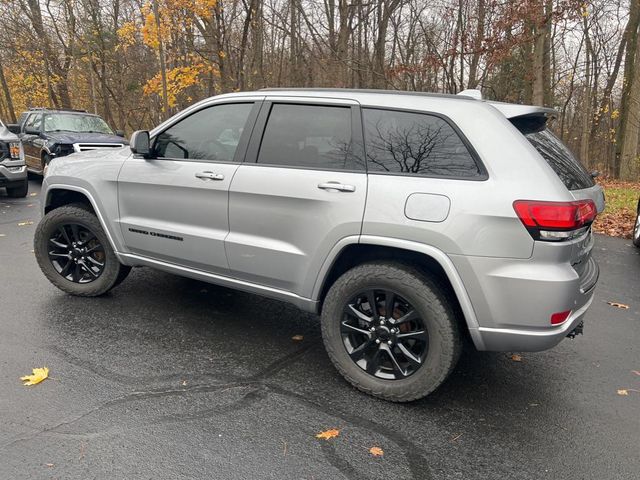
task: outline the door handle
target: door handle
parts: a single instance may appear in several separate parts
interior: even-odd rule
[[[224,180],[224,175],[222,174],[216,174],[210,171],[202,171],[204,172],[199,172],[195,174],[195,177],[200,179],[207,180],[214,180],[219,181]]]
[[[320,189],[327,190],[334,190],[342,192],[355,192],[356,188],[354,185],[342,184],[338,182],[327,182],[325,183],[321,183],[316,186]]]

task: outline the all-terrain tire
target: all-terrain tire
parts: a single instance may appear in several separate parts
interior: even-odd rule
[[[460,356],[462,343],[457,320],[452,303],[439,285],[421,272],[409,265],[392,262],[376,262],[359,265],[343,274],[329,289],[322,308],[321,326],[324,343],[329,356],[337,370],[356,388],[371,395],[394,402],[409,402],[423,397],[431,393],[443,383],[455,366]],[[405,378],[387,380],[369,374],[351,359],[343,342],[340,325],[344,316],[344,309],[348,302],[358,293],[369,289],[392,290],[409,302],[420,315],[429,336],[428,350],[423,363],[414,373]]]
[[[37,261],[42,271],[49,281],[64,292],[78,296],[93,297],[103,295],[123,281],[130,271],[130,267],[122,265],[118,260],[100,223],[96,216],[84,206],[75,204],[60,207],[51,211],[44,216],[38,225],[34,239],[34,250]],[[92,232],[97,238],[104,250],[104,267],[99,277],[88,283],[76,283],[62,276],[55,268],[49,258],[49,240],[60,225],[77,224]]]

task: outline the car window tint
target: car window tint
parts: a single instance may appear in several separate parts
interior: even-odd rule
[[[156,156],[178,159],[195,159],[233,162],[239,141],[254,103],[240,103],[238,104],[225,104],[212,106],[199,111],[178,122],[157,136],[154,145]]]
[[[351,107],[284,104],[273,104],[264,132],[258,157],[258,163],[275,165],[342,170],[362,170],[363,166],[350,154],[351,140]]]
[[[444,120],[433,115],[407,112],[365,108],[363,112],[365,132],[365,146],[368,172],[381,172],[411,174],[430,176],[463,177],[476,177],[482,173],[467,148],[453,128]]]
[[[33,114],[27,119],[26,126],[33,128],[38,129],[39,129],[41,124],[42,115],[40,114]]]
[[[523,132],[527,139],[536,149],[547,162],[569,190],[575,190],[589,188],[596,185],[592,177],[564,143],[548,129],[544,129],[540,131],[528,132]]]

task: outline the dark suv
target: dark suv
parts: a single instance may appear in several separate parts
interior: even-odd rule
[[[17,124],[9,125],[10,130],[19,135],[22,142],[27,167],[30,172],[43,174],[46,165],[54,158],[68,155],[72,153],[101,148],[117,148],[129,144],[124,138],[124,132],[118,131],[114,132],[100,116],[81,110],[56,110],[41,108],[33,108],[28,111],[22,113]]]

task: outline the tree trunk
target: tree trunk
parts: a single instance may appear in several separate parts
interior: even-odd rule
[[[638,143],[640,135],[640,62],[636,60],[633,66],[632,76],[629,82],[630,86],[627,105],[628,111],[624,125],[624,130],[621,131],[622,135],[622,144],[620,145],[619,178],[628,181],[637,181],[640,174],[640,164],[638,156]],[[636,51],[639,49],[640,37],[639,37],[635,47]]]
[[[16,118],[15,111],[11,94],[4,73],[4,68],[2,63],[0,61],[0,83],[6,102],[8,112],[11,123],[16,123],[17,119]]]
[[[623,146],[626,142],[625,136],[633,131],[628,125],[632,113],[631,94],[631,89],[634,81],[636,54],[638,46],[638,32],[640,12],[640,0],[632,0],[630,4],[630,11],[628,28],[625,32],[626,42],[626,50],[623,86],[620,109],[620,119],[618,128],[616,134],[616,144],[613,174],[617,179],[621,174],[621,167],[623,151]]]

